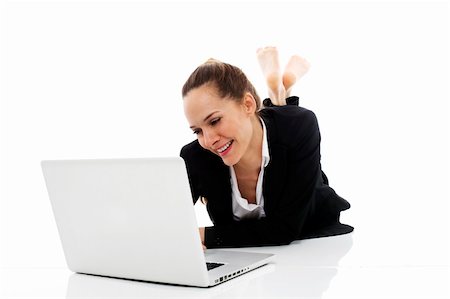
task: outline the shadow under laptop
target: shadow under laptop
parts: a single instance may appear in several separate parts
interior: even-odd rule
[[[333,278],[338,272],[338,264],[340,259],[345,256],[352,246],[352,234],[342,236],[292,242],[294,243],[286,246],[257,248],[252,248],[251,251],[262,250],[276,254],[273,262],[226,282],[210,288],[187,287],[140,281],[81,274],[72,274],[69,278],[67,287],[66,298],[159,298],[176,297],[191,298],[240,297],[292,297],[293,293],[297,297],[320,298],[328,288]]]

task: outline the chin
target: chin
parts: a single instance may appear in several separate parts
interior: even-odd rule
[[[232,166],[236,165],[239,161],[239,160],[234,158],[228,157],[224,158],[222,158],[223,163],[226,165],[231,167]]]
[[[223,163],[228,166],[230,167],[236,164],[237,163],[231,163],[230,161],[222,159]]]

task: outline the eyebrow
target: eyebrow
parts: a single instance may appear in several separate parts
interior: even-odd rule
[[[203,122],[205,122],[213,115],[218,112],[220,111],[213,111],[213,112],[208,115],[208,116],[204,118]],[[191,129],[195,128],[197,126],[190,126]]]

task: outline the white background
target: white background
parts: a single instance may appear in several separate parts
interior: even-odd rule
[[[448,265],[449,239],[449,15],[447,2],[370,2],[366,1],[336,2],[237,2],[51,1],[1,1],[0,178],[0,267],[64,267],[65,263],[40,167],[42,159],[177,156],[182,145],[193,139],[182,112],[181,86],[197,65],[212,57],[240,66],[264,98],[267,94],[255,56],[256,48],[275,44],[280,50],[282,65],[295,52],[310,60],[311,70],[293,90],[301,99],[301,104],[317,113],[322,135],[322,165],[336,191],[351,202],[352,208],[341,216],[344,222],[354,225],[359,240],[373,240],[352,250],[375,265],[386,263],[430,265]]]

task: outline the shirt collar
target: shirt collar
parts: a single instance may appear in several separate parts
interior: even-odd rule
[[[265,168],[268,164],[270,160],[269,150],[268,146],[267,135],[267,131],[266,126],[262,118],[260,118],[263,130],[262,150],[262,167],[264,167]]]

